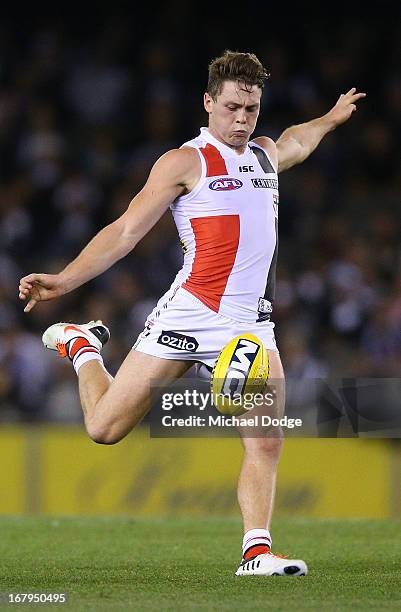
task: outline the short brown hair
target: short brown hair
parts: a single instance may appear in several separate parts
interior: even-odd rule
[[[227,49],[223,55],[214,59],[209,66],[209,74],[207,91],[214,101],[221,92],[224,81],[233,81],[242,82],[249,86],[256,85],[263,89],[265,80],[270,77],[270,72],[264,67],[255,54],[251,53],[234,52]]]

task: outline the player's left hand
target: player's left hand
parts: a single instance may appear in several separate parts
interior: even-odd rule
[[[328,114],[330,118],[334,123],[336,128],[339,124],[340,125],[349,119],[354,111],[357,109],[356,102],[362,98],[366,97],[366,93],[356,93],[356,88],[352,87],[346,94],[341,94],[337,102],[334,107],[330,110]]]

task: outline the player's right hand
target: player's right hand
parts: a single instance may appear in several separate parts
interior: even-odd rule
[[[24,309],[24,312],[30,312],[38,302],[50,300],[63,295],[65,291],[59,275],[43,274],[33,273],[21,278],[19,286],[19,298],[22,300],[29,300]]]

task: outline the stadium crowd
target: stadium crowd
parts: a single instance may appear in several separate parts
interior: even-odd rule
[[[251,33],[242,38],[218,36],[218,24],[199,30],[190,40],[184,39],[168,10],[162,16],[170,36],[161,36],[161,28],[151,38],[137,25],[118,16],[85,32],[54,22],[23,28],[0,26],[0,420],[46,420],[73,421],[80,418],[74,370],[42,347],[41,334],[48,325],[59,320],[84,321],[100,318],[111,328],[111,340],[104,352],[105,362],[114,373],[144,326],[145,317],[171,283],[182,262],[181,248],[170,214],[166,214],[135,251],[98,279],[58,300],[41,304],[25,316],[17,291],[19,278],[30,272],[57,272],[80,251],[95,232],[122,213],[145,181],[152,163],[165,151],[193,137],[207,121],[202,104],[208,62],[226,48],[255,52],[272,71],[264,95],[257,133],[277,138],[286,127],[320,116],[335,103],[339,95],[354,86],[369,95],[349,122],[327,137],[307,162],[280,176],[279,251],[278,280],[274,316],[277,338],[287,375],[299,378],[316,378],[326,375],[399,377],[401,362],[401,242],[400,219],[401,165],[401,79],[400,30],[395,23],[367,25],[357,20],[322,28],[313,23],[257,42]]]

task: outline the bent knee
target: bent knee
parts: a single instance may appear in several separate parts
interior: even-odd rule
[[[87,424],[86,426],[87,432],[92,441],[98,444],[108,445],[112,445],[117,443],[126,435],[114,431],[110,428],[101,427]]]

